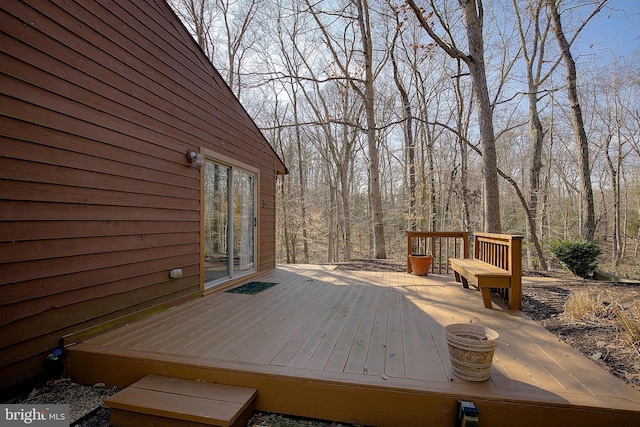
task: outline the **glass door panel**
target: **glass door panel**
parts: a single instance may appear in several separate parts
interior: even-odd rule
[[[204,169],[204,251],[205,289],[214,286],[235,277],[255,271],[256,247],[256,218],[255,175],[236,168],[225,166],[206,159]]]
[[[230,168],[206,160],[205,164],[204,197],[205,201],[204,218],[204,246],[205,282],[230,277],[231,274],[228,255],[229,198],[229,188]]]
[[[255,212],[254,179],[252,175],[234,168],[233,181],[233,243],[234,261],[233,268],[234,272],[240,273],[254,270],[255,266],[255,223],[256,219]]]

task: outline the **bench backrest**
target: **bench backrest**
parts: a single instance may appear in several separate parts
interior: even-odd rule
[[[508,271],[514,276],[520,277],[522,274],[522,236],[488,233],[474,233],[474,258],[498,267]]]

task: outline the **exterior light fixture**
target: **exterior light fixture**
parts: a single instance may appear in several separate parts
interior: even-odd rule
[[[201,154],[195,152],[195,151],[190,150],[188,151],[187,152],[187,158],[190,164],[194,166],[199,167],[203,164],[203,158]]]

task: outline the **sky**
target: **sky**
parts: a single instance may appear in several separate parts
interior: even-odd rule
[[[591,20],[580,37],[579,44],[581,52],[595,54],[602,63],[611,63],[617,57],[623,57],[630,61],[635,61],[634,57],[640,55],[640,0],[610,0],[607,7]]]

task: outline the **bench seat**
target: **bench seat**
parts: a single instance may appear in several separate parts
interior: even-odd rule
[[[476,259],[465,259],[451,258],[449,261],[455,275],[456,281],[462,283],[464,288],[468,288],[468,282],[470,281],[479,288],[482,294],[484,304],[487,309],[492,307],[490,292],[489,288],[511,288],[511,275],[508,271]]]

